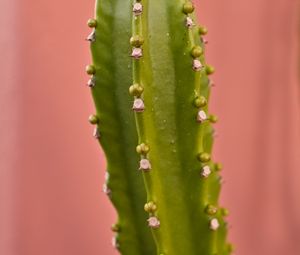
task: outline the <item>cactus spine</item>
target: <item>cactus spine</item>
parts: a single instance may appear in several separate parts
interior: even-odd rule
[[[92,76],[88,84],[91,88],[97,111],[96,115],[90,118],[91,123],[96,124],[95,137],[99,139],[107,157],[109,177],[106,189],[119,214],[119,220],[116,230],[120,230],[117,236],[117,247],[122,254],[165,255],[217,255],[228,255],[231,250],[230,245],[226,243],[226,210],[219,207],[218,200],[222,180],[219,175],[220,164],[214,162],[211,156],[214,131],[211,124],[216,121],[216,117],[208,112],[208,103],[212,81],[208,78],[214,71],[213,67],[206,64],[204,56],[205,48],[205,41],[202,36],[207,33],[206,28],[195,25],[194,7],[192,2],[184,0],[97,0],[96,17],[88,22],[93,31],[87,38],[91,43],[93,65],[87,66],[87,73]],[[150,237],[150,228],[154,238]]]

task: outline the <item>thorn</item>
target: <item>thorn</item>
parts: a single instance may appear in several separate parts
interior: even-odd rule
[[[194,20],[193,22],[192,18],[188,17],[186,19],[186,25],[188,28],[192,28],[194,25]]]
[[[141,3],[135,3],[133,6],[133,12],[135,16],[141,15],[143,10],[143,7]]]
[[[208,178],[211,173],[211,170],[209,166],[207,165],[203,167],[201,174],[202,177],[207,178]]]
[[[140,161],[140,165],[139,169],[141,170],[148,171],[146,170],[151,170],[151,165],[149,160],[147,159],[141,159]]]
[[[119,249],[119,244],[115,235],[112,239],[112,245],[115,249]]]
[[[91,78],[91,80],[90,78],[87,84],[88,87],[93,88],[96,84],[96,80],[94,74]]]
[[[197,121],[200,123],[205,122],[203,121],[207,120],[207,116],[205,112],[206,111],[200,110],[197,115]]]
[[[211,80],[210,79],[208,86],[211,87],[215,87],[216,86],[214,82]]]
[[[140,48],[138,48],[134,47],[132,51],[131,57],[133,57],[135,59],[140,59],[143,55],[142,49]]]
[[[225,179],[223,178],[225,177],[219,176],[219,183],[222,185],[226,183]]]
[[[132,109],[136,112],[143,112],[145,110],[145,106],[143,100],[139,98],[137,98],[136,100],[135,98]]]
[[[208,40],[205,38],[201,38],[201,39],[204,44],[208,44]]]
[[[215,138],[219,137],[218,136],[218,133],[214,128],[212,132],[212,137]]]
[[[100,128],[96,127],[94,129],[93,135],[95,139],[99,139],[100,138],[100,134],[99,129]]]
[[[103,186],[102,190],[106,195],[111,196],[111,191],[108,187],[106,183],[104,183]]]
[[[200,61],[201,60],[195,59],[193,61],[193,70],[196,71],[201,71],[203,67],[203,66]]]
[[[95,29],[91,34],[90,33],[86,39],[86,41],[93,42],[97,41],[96,40],[96,38]]]
[[[148,226],[154,229],[159,228],[160,226],[160,221],[156,218],[158,217],[151,217],[147,220],[148,222]]]
[[[210,223],[210,229],[214,231],[216,231],[220,226],[218,219],[215,218],[211,220]]]
[[[107,182],[109,179],[109,175],[110,177],[109,172],[106,171],[105,174],[105,181]]]

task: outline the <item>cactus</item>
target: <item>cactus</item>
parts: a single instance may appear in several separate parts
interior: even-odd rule
[[[100,141],[107,159],[109,177],[104,189],[117,209],[119,217],[118,222],[113,228],[117,233],[115,245],[122,255],[185,255],[227,255],[232,251],[231,245],[226,242],[227,226],[225,219],[228,210],[219,207],[218,198],[221,186],[220,164],[213,161],[211,154],[214,134],[212,124],[217,121],[216,116],[209,114],[208,101],[213,83],[209,77],[214,72],[214,68],[206,63],[204,55],[206,42],[204,36],[207,32],[206,28],[195,24],[194,6],[190,0],[98,0],[96,6],[96,17],[87,22],[92,31],[87,39],[91,44],[93,64],[86,67],[87,74],[91,76],[88,85],[91,89],[96,108],[96,114],[90,117],[90,122],[96,125],[94,136]]]

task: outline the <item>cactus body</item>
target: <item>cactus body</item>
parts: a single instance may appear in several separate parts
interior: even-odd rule
[[[92,34],[94,34],[95,41],[90,43],[93,54],[93,62],[94,72],[90,72],[92,84],[91,91],[95,100],[97,122],[89,120],[94,124],[97,124],[96,129],[99,133],[98,139],[99,139],[106,155],[108,176],[104,191],[107,193],[118,212],[118,221],[112,230],[116,232],[116,237],[112,242],[120,252],[125,255],[155,254],[156,250],[150,231],[146,225],[147,216],[143,208],[146,197],[143,181],[137,170],[138,166],[138,157],[135,152],[137,140],[134,119],[131,108],[131,103],[127,84],[131,84],[131,60],[128,53],[130,49],[128,41],[130,37],[131,13],[123,11],[126,9],[131,9],[131,3],[124,1],[99,1],[97,4],[96,15],[96,23],[92,22],[94,25]]]
[[[206,64],[204,56],[205,42],[202,36],[207,33],[205,28],[196,26],[193,3],[185,0],[98,0],[95,21],[89,22],[94,31],[89,37],[94,63],[86,69],[91,78],[89,84],[91,88],[97,111],[98,125],[96,133],[106,154],[110,178],[107,185],[111,199],[118,211],[120,231],[117,238],[118,248],[122,254],[165,255],[226,255],[230,253],[230,248],[226,242],[226,224],[224,220],[224,210],[220,209],[218,200],[221,184],[219,173],[220,167],[212,159],[213,128],[211,123],[215,122],[216,118],[209,114],[207,104],[212,83],[208,76],[214,72],[213,68]],[[148,215],[147,221],[143,206]],[[152,230],[153,239],[149,235]]]

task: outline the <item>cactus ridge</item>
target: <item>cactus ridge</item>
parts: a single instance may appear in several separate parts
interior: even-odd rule
[[[226,210],[219,207],[218,199],[221,187],[220,164],[214,162],[211,155],[214,137],[214,130],[212,126],[217,120],[216,116],[209,114],[208,103],[213,83],[208,76],[214,73],[214,68],[205,63],[205,36],[207,29],[196,25],[193,5],[191,1],[181,0],[162,0],[158,1],[142,0],[97,0],[96,19],[89,20],[88,24],[93,30],[87,39],[91,44],[93,63],[85,69],[91,77],[88,85],[91,89],[97,111],[96,115],[90,117],[90,122],[96,126],[94,136],[100,141],[107,159],[109,177],[104,188],[118,212],[118,223],[112,228],[117,234],[113,242],[121,254],[166,255],[205,255],[227,255],[233,250],[226,241],[227,231]]]
[[[96,129],[99,135],[95,136],[100,142],[105,153],[107,164],[108,177],[104,186],[104,190],[108,195],[118,212],[118,219],[116,225],[112,228],[115,233],[112,243],[119,250],[121,254],[130,255],[139,255],[141,254],[152,255],[156,254],[156,250],[151,233],[146,224],[147,216],[143,209],[144,202],[146,198],[143,182],[136,170],[138,158],[135,152],[135,148],[137,141],[137,137],[134,125],[134,119],[130,107],[130,99],[127,86],[123,86],[123,82],[129,83],[131,79],[131,62],[128,55],[129,47],[127,41],[118,40],[118,37],[123,38],[128,38],[130,34],[131,13],[129,11],[132,5],[128,2],[114,1],[97,1],[96,15],[93,24],[94,41],[90,41],[93,61],[92,68],[87,68],[87,73],[91,76],[92,86],[90,86],[94,100],[96,109],[97,123],[92,117],[92,122],[97,125]],[[124,12],[124,7],[128,12]]]

